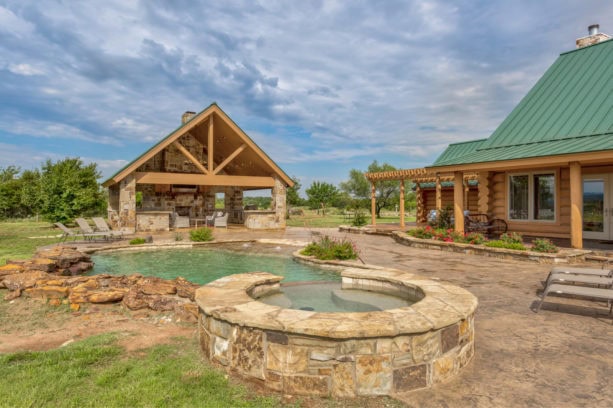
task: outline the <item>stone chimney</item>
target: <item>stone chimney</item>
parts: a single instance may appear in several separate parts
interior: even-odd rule
[[[182,124],[184,124],[191,120],[196,114],[196,112],[188,111],[186,111],[182,116]]]
[[[596,44],[611,38],[609,35],[599,32],[599,24],[593,24],[588,27],[588,36],[580,38],[576,40],[576,47],[580,48]]]

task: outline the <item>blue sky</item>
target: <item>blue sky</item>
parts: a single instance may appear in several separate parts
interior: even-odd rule
[[[315,180],[337,183],[346,179],[351,168],[365,170],[374,159],[405,169],[430,165],[449,143],[488,137],[561,52],[573,49],[575,39],[587,35],[587,26],[599,22],[602,32],[613,34],[613,2],[604,0],[400,1],[154,1],[111,0],[79,2],[0,0],[0,168],[15,164],[25,169],[38,167],[47,158],[81,157],[85,162],[96,162],[106,178],[177,127],[184,110],[199,111],[215,100],[289,175],[297,176],[305,187]]]

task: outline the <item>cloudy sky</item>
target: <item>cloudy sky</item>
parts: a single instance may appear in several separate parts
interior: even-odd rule
[[[0,0],[0,167],[16,164],[24,169],[37,167],[47,158],[81,157],[85,162],[96,162],[106,178],[177,127],[185,110],[200,111],[215,100],[289,175],[297,176],[307,187],[314,179],[336,183],[346,179],[351,168],[364,169],[375,159],[404,169],[430,165],[449,143],[489,136],[561,52],[573,49],[575,39],[586,35],[588,24],[599,23],[603,32],[613,34],[613,1],[593,0],[333,1],[160,1],[151,0],[57,1]]]

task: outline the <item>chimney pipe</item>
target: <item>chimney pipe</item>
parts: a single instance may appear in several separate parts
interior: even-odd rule
[[[182,124],[184,124],[191,120],[196,114],[196,112],[191,111],[187,111],[182,115],[181,122],[182,120]]]
[[[576,47],[581,48],[596,44],[610,39],[612,37],[604,33],[601,33],[599,29],[599,24],[593,24],[588,27],[588,36],[576,39]]]

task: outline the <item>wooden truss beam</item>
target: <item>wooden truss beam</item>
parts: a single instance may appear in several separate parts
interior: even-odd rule
[[[244,150],[247,148],[247,144],[243,144],[238,148],[220,164],[216,167],[213,173],[215,175],[217,174],[229,163]]]
[[[265,188],[271,188],[275,186],[274,177],[239,176],[183,173],[145,172],[135,172],[136,184],[166,184],[216,186],[258,187]]]
[[[212,113],[209,118],[208,141],[207,147],[208,159],[208,169],[211,173],[214,171],[213,156],[214,131],[214,126],[213,115]]]
[[[177,149],[181,151],[181,153],[189,159],[201,172],[205,174],[209,174],[209,173],[205,167],[182,145],[180,144],[179,140],[176,140],[173,144]]]

